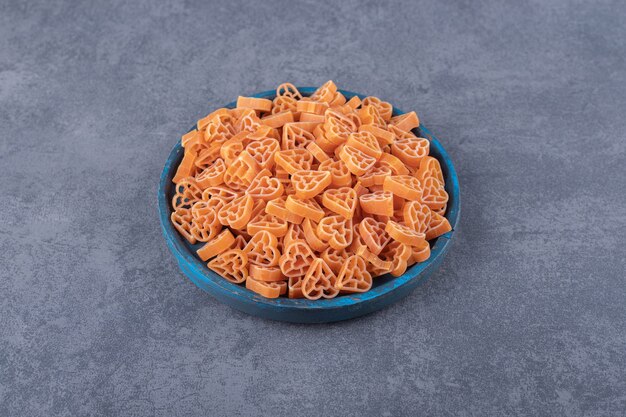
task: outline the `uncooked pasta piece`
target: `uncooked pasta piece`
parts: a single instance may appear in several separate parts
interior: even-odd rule
[[[280,253],[278,249],[278,240],[276,236],[266,230],[261,230],[252,236],[252,237],[244,249],[248,256],[248,261],[252,264],[263,266],[274,266],[278,265],[280,257]]]
[[[222,253],[221,256],[215,258],[207,264],[208,268],[219,274],[229,281],[237,284],[242,283],[247,279],[249,274],[248,267],[248,259],[246,254],[240,249],[230,249]]]
[[[371,193],[360,195],[359,200],[361,209],[366,213],[375,215],[392,216],[394,208],[393,205],[393,194],[388,191],[377,190]]]
[[[383,183],[383,190],[388,191],[397,196],[407,200],[416,201],[422,199],[422,187],[420,182],[417,178],[407,175],[400,175],[396,176],[386,176]]]
[[[282,273],[280,268],[276,267],[277,266],[271,267],[262,266],[251,264],[249,268],[249,276],[256,280],[266,282],[270,282],[285,281],[285,278]]]
[[[314,221],[318,222],[323,219],[325,214],[324,212],[316,201],[312,199],[300,199],[292,195],[288,195],[285,204],[286,209],[293,214],[295,214]]]
[[[206,261],[211,258],[229,249],[234,242],[236,240],[229,229],[223,231],[216,237],[212,240],[208,242],[201,248],[197,252],[198,256],[204,261]]]
[[[266,282],[255,279],[249,276],[245,283],[246,288],[266,298],[278,298],[281,294],[285,292],[286,288],[285,286],[284,290],[279,282]]]
[[[415,111],[396,116],[391,118],[390,123],[395,126],[399,129],[407,132],[418,127],[419,127],[419,119]]]
[[[323,193],[322,204],[329,210],[342,216],[347,219],[352,219],[356,210],[358,201],[357,198],[357,193],[354,188],[346,187],[339,187],[341,188],[329,189]]]
[[[284,248],[284,251],[280,258],[279,263],[283,275],[289,278],[294,277],[303,277],[311,263],[315,259],[315,255],[312,250],[304,240],[297,239],[288,243]]]
[[[447,203],[449,198],[447,193],[444,188],[444,186],[439,180],[434,177],[427,177],[422,181],[422,185],[423,189],[421,200],[427,206],[434,210],[444,207]]]
[[[248,97],[239,96],[237,102],[237,108],[247,108],[261,112],[267,112],[271,111],[272,107],[272,101],[267,99],[260,98]]]
[[[338,295],[339,291],[336,287],[336,276],[323,259],[317,258],[311,264],[302,282],[302,292],[305,297],[311,300],[316,300],[322,298],[333,298]]]
[[[386,224],[373,218],[369,217],[362,220],[359,225],[359,234],[365,243],[368,249],[375,255],[379,255],[389,242],[390,237],[385,230]]]
[[[352,223],[351,219],[347,219],[339,215],[330,215],[322,218],[317,227],[317,236],[323,241],[329,244],[334,250],[339,250],[347,248],[352,242],[353,234]]]
[[[391,237],[393,239],[401,243],[412,246],[417,246],[423,239],[424,241],[426,236],[404,225],[391,220],[387,222],[385,230]]]
[[[337,275],[336,284],[336,288],[343,293],[358,293],[368,291],[372,286],[373,280],[366,268],[366,264],[364,259],[357,255],[352,255],[344,262]]]

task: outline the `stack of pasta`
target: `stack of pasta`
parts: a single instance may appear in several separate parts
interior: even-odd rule
[[[400,276],[413,264],[426,261],[430,255],[429,241],[452,229],[445,215],[448,196],[440,163],[429,155],[430,141],[411,132],[420,125],[416,112],[393,116],[391,104],[374,97],[346,99],[331,80],[306,98],[290,83],[279,85],[274,100],[240,96],[234,109],[221,108],[198,121],[197,128],[182,136],[184,155],[173,180],[176,185],[172,205],[171,221],[180,234],[190,243],[205,242],[196,253],[214,271],[230,282],[240,284],[263,296],[317,299],[370,290],[375,277],[387,274]]]

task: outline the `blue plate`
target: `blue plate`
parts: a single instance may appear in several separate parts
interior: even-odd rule
[[[182,272],[196,285],[227,305],[244,312],[268,319],[300,323],[320,323],[346,320],[379,310],[401,299],[427,280],[440,265],[450,246],[460,215],[460,192],[458,178],[451,160],[439,141],[422,125],[414,133],[431,141],[430,154],[439,160],[446,182],[445,188],[449,195],[449,201],[446,216],[454,229],[431,242],[431,257],[425,262],[411,266],[400,278],[389,275],[375,278],[372,289],[366,293],[346,295],[341,295],[333,299],[310,300],[285,298],[269,299],[260,296],[240,285],[231,283],[207,268],[206,264],[196,257],[195,252],[202,244],[191,245],[185,239],[181,238],[170,222],[171,205],[174,189],[172,179],[183,156],[183,149],[178,141],[170,153],[160,178],[158,193],[159,214],[163,234],[170,250],[174,255]],[[254,97],[273,99],[276,91],[267,91],[254,95]],[[305,95],[310,95],[317,88],[311,87],[298,88]],[[354,96],[363,98],[366,96],[346,91],[340,90],[348,99]],[[404,113],[394,107],[394,115]],[[230,108],[236,107],[234,102],[226,106]]]

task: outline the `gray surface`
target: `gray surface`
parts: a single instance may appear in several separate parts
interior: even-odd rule
[[[134,5],[43,1],[39,4],[0,0],[0,280],[0,416],[372,415],[489,416],[518,415],[614,416],[626,414],[626,116],[626,9],[623,2],[512,1],[508,8],[493,0],[379,5],[375,2],[308,3],[216,4],[137,1]],[[311,326],[267,322],[229,309],[197,289],[178,270],[160,235],[155,198],[158,177],[172,144],[194,120],[239,95],[268,89],[284,81],[313,86],[331,78],[348,90],[379,95],[403,109],[415,109],[452,154],[462,183],[463,221],[451,253],[431,282],[403,301],[379,313],[345,323]]]

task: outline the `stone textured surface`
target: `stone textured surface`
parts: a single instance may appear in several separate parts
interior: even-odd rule
[[[29,2],[0,0],[0,304],[0,416],[188,416],[199,415],[284,416],[525,415],[614,416],[626,414],[626,13],[624,1],[514,1],[400,2],[205,2],[193,1]],[[462,185],[463,215],[455,246],[432,281],[401,302],[377,314],[344,323],[310,326],[268,322],[231,310],[201,292],[179,272],[160,235],[155,198],[158,178],[167,154],[181,133],[196,119],[239,95],[265,90],[287,80],[300,85],[317,85],[329,79],[350,90],[378,95],[401,108],[417,110],[425,124],[442,140],[455,161]]]

